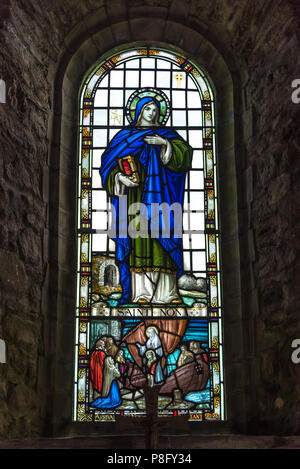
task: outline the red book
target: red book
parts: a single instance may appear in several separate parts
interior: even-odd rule
[[[139,176],[135,162],[134,158],[130,155],[123,157],[118,160],[120,169],[124,175],[131,177],[133,181],[139,183]]]

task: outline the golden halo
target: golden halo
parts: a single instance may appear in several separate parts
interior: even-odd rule
[[[159,332],[156,326],[151,326],[153,325],[149,326],[148,326],[145,331],[146,336],[149,337],[148,333],[149,329],[154,329],[157,335],[159,335]]]
[[[155,98],[160,104],[160,114],[158,120],[159,124],[165,125],[169,117],[170,113],[170,103],[168,98],[162,90],[148,87],[147,87],[136,90],[130,97],[127,102],[126,107],[125,113],[127,119],[130,124],[134,122],[137,103],[143,98],[148,97]]]

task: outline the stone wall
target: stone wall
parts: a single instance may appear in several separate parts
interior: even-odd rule
[[[5,339],[7,347],[7,364],[0,364],[0,437],[5,438],[41,435],[50,430],[54,411],[52,396],[54,390],[56,354],[63,360],[64,350],[57,347],[57,332],[58,263],[66,265],[74,253],[72,246],[58,253],[58,240],[63,234],[65,220],[72,216],[64,206],[57,210],[61,194],[68,191],[69,178],[60,178],[60,187],[52,186],[55,174],[63,169],[65,175],[74,173],[74,164],[69,156],[62,160],[52,156],[63,152],[59,132],[58,102],[65,96],[73,93],[63,72],[81,44],[99,30],[108,28],[101,45],[91,39],[91,48],[101,49],[102,53],[118,45],[148,38],[179,47],[193,55],[197,54],[196,32],[202,34],[222,55],[230,70],[234,86],[235,106],[235,126],[224,127],[229,142],[236,135],[235,144],[240,254],[239,258],[243,297],[242,319],[243,344],[228,343],[227,348],[243,348],[243,367],[247,384],[245,392],[246,432],[287,433],[299,432],[299,367],[291,362],[291,340],[300,336],[300,291],[298,278],[300,271],[298,240],[300,233],[299,214],[299,133],[297,129],[300,106],[291,102],[291,81],[299,77],[299,4],[294,0],[194,0],[88,0],[81,2],[74,0],[2,0],[0,8],[0,78],[5,80],[7,88],[6,104],[0,104],[0,145],[2,157],[0,161],[0,208],[1,220],[0,243],[0,337]],[[240,386],[235,373],[235,382],[229,365],[228,374],[228,393]],[[235,277],[228,274],[224,278],[224,292],[234,290]],[[223,213],[223,223],[229,223],[231,213]],[[64,294],[72,306],[72,289]],[[73,337],[68,337],[64,346],[72,344]],[[215,56],[209,55],[208,61],[213,64]],[[233,330],[237,325],[226,323]],[[226,95],[221,98],[226,106]]]

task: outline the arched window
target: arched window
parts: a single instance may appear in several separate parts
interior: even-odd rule
[[[158,414],[174,416],[188,414],[190,419],[223,421],[225,417],[223,363],[221,274],[220,270],[215,112],[215,98],[212,86],[206,74],[191,61],[166,50],[146,48],[123,50],[95,66],[84,81],[80,97],[78,180],[78,258],[74,398],[73,421],[91,421],[114,420],[115,415],[140,415],[145,413],[144,386],[159,386]]]

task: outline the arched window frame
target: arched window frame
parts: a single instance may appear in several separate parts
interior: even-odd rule
[[[247,235],[251,241],[253,233],[243,210],[245,187],[251,204],[252,171],[245,172],[244,146],[247,142],[252,109],[247,100],[247,65],[233,54],[231,46],[222,36],[217,37],[213,28],[202,30],[196,25],[184,24],[172,17],[166,21],[157,16],[151,18],[151,29],[147,16],[135,15],[133,22],[126,17],[117,18],[106,24],[101,10],[88,16],[82,26],[69,32],[65,42],[66,46],[55,66],[48,72],[53,74],[53,106],[49,118],[49,159],[43,175],[43,189],[44,199],[49,205],[48,223],[44,235],[44,251],[49,263],[43,289],[43,303],[45,346],[45,357],[39,360],[40,390],[44,398],[44,414],[47,418],[47,428],[56,434],[89,434],[94,431],[94,425],[73,424],[74,352],[74,338],[78,336],[74,326],[74,316],[76,292],[76,171],[79,91],[88,71],[100,60],[113,55],[117,48],[144,47],[146,43],[153,48],[162,46],[185,57],[190,57],[197,65],[206,70],[216,93],[216,125],[218,129],[217,147],[218,151],[220,207],[219,216],[222,229],[222,242],[221,251],[224,313],[227,319],[224,324],[226,389],[227,419],[223,424],[217,423],[216,431],[245,430],[247,423],[257,412],[256,390],[257,364],[255,342],[251,337],[247,339],[249,330],[254,331],[253,317],[260,312],[256,291],[251,282],[251,244],[247,247]],[[200,426],[190,423],[189,432],[199,434],[213,427],[212,423]],[[115,427],[108,425],[96,427],[99,433],[115,435]],[[169,429],[173,429],[177,420],[169,419]],[[121,32],[121,38],[117,41],[112,31]],[[245,317],[250,307],[252,316]]]
[[[86,376],[83,371],[86,366],[89,349],[89,323],[83,319],[90,315],[91,263],[92,248],[89,231],[92,224],[92,203],[89,194],[90,189],[93,185],[93,168],[90,160],[93,135],[93,100],[96,87],[107,74],[131,55],[138,58],[149,57],[164,57],[172,62],[180,70],[192,79],[201,95],[202,115],[204,121],[202,150],[204,154],[204,171],[203,186],[205,214],[206,251],[206,270],[208,281],[208,296],[210,300],[207,310],[209,321],[209,346],[210,354],[213,359],[211,363],[211,372],[216,374],[220,373],[219,383],[212,389],[213,399],[220,412],[202,413],[201,420],[217,420],[221,421],[225,420],[223,361],[223,340],[221,276],[219,249],[216,245],[219,241],[218,188],[215,123],[215,98],[212,86],[206,74],[190,60],[161,48],[142,47],[138,49],[121,50],[95,66],[84,81],[80,96],[79,151],[79,161],[78,198],[80,205],[78,212],[78,246],[78,263],[80,267],[77,276],[77,306],[75,368],[75,380],[74,421],[91,420],[91,414],[86,412],[86,408],[82,403],[86,394]],[[79,197],[85,190],[87,200],[82,204],[84,197]],[[213,296],[212,292],[217,287],[217,293]],[[80,379],[85,382],[84,387],[80,383]],[[209,166],[212,159],[213,167]],[[82,248],[86,242],[88,246]],[[187,122],[186,127],[190,128]]]

